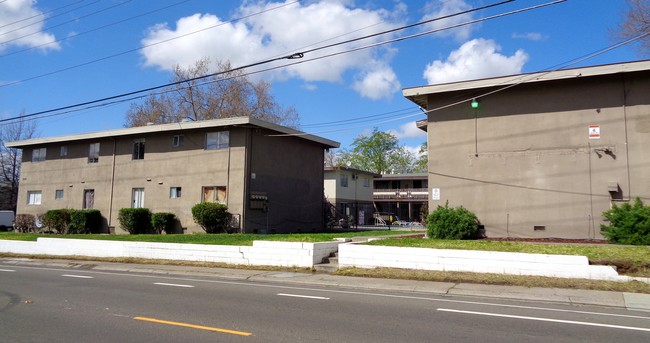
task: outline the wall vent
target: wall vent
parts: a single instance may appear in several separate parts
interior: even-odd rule
[[[543,231],[545,230],[545,226],[541,225],[535,225],[534,227],[534,231]]]

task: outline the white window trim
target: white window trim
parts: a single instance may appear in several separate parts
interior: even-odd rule
[[[42,191],[38,190],[40,191],[28,191],[27,194],[27,204],[30,205],[41,205],[42,203]]]

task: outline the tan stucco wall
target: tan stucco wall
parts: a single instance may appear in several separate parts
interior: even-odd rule
[[[611,205],[608,182],[619,183],[624,198],[639,197],[650,200],[650,155],[646,150],[650,140],[650,73],[644,72],[633,75],[615,75],[524,84],[479,99],[481,105],[477,111],[465,104],[430,113],[428,128],[429,154],[429,189],[440,188],[440,201],[429,200],[430,210],[449,201],[450,206],[462,205],[476,213],[488,236],[592,238],[600,238],[601,213]],[[486,93],[489,89],[429,95],[428,108],[435,108],[449,103],[451,99],[471,98]],[[600,125],[601,139],[588,139],[588,125]],[[534,231],[534,226],[544,226],[545,230]],[[604,149],[611,149],[611,154],[604,153]]]
[[[249,189],[268,192],[270,200],[269,223],[276,232],[311,231],[323,228],[323,148],[320,144],[294,137],[270,137],[271,131],[230,126],[230,149],[204,150],[206,132],[220,131],[224,128],[183,131],[184,146],[172,148],[172,137],[180,132],[153,133],[91,141],[76,141],[48,144],[46,161],[31,163],[32,147],[24,149],[17,213],[40,215],[51,209],[66,208],[81,209],[84,189],[95,189],[94,208],[99,210],[106,219],[105,225],[115,227],[115,233],[126,233],[119,228],[118,214],[120,209],[132,206],[132,189],[144,188],[144,206],[154,212],[174,212],[187,232],[204,232],[192,219],[191,207],[202,201],[202,187],[207,186],[226,186],[228,210],[239,217],[246,232],[266,230],[266,213],[255,209],[248,213],[246,195]],[[137,139],[145,139],[145,154],[143,160],[132,160],[133,142]],[[100,155],[98,163],[88,163],[88,149],[91,142],[100,142]],[[27,192],[37,190],[42,192],[42,205],[27,205]],[[170,187],[182,187],[182,197],[170,199]],[[68,157],[59,157],[60,145],[68,146]],[[57,188],[65,191],[63,200],[54,200]],[[251,173],[256,173],[255,179],[248,184]],[[247,144],[253,144],[252,150],[247,148]]]

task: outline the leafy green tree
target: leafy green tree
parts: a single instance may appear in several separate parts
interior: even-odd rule
[[[414,166],[415,156],[404,147],[398,144],[398,139],[393,134],[386,132],[381,132],[375,127],[370,135],[361,135],[356,138],[351,145],[351,150],[344,149],[338,157],[336,163],[340,166],[346,166],[379,174],[400,173],[408,173],[414,171]]]
[[[428,146],[426,141],[421,144],[419,151],[418,150],[419,155],[414,165],[414,172],[423,173],[429,172],[428,171]]]

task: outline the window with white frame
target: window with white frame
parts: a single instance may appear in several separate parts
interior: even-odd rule
[[[348,186],[348,175],[346,174],[340,174],[340,186],[343,187],[347,188]]]
[[[229,147],[229,131],[220,131],[216,132],[212,132],[206,133],[206,143],[205,150],[212,150],[225,149]]]
[[[27,196],[27,204],[30,205],[39,205],[41,204],[42,196],[42,192],[40,191],[28,191]]]
[[[88,163],[97,163],[99,159],[100,143],[90,143],[89,148]]]
[[[60,189],[55,191],[55,200],[59,200],[63,199],[64,195],[64,190]]]
[[[174,199],[179,198],[181,197],[182,193],[182,191],[181,187],[170,187],[170,198]]]
[[[133,146],[133,150],[132,159],[135,160],[140,160],[144,159],[145,151],[145,139],[138,139],[134,141]]]
[[[45,161],[46,152],[46,148],[36,148],[32,150],[32,162],[38,162]]]

